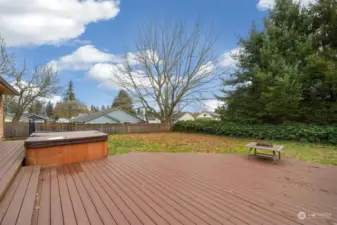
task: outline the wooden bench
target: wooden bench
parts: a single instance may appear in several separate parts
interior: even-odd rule
[[[280,161],[281,157],[281,150],[285,147],[283,146],[273,146],[267,147],[269,146],[262,146],[257,144],[259,143],[255,142],[252,142],[248,144],[245,146],[249,148],[248,157],[251,156],[251,152],[254,148],[254,155],[271,156],[274,161],[277,156],[276,153],[278,153],[278,158]],[[266,150],[270,151],[274,154],[270,155],[272,154],[257,153],[257,149]]]

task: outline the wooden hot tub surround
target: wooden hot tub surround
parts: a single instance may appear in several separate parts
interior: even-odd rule
[[[74,132],[63,132],[41,133],[33,133],[25,142],[26,152],[25,165],[38,165],[47,166],[58,165],[97,159],[106,157],[108,154],[108,135],[97,131],[78,131]]]

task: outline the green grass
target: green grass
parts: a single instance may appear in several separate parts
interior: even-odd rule
[[[221,137],[212,135],[185,133],[172,132],[170,133],[160,133],[138,134],[129,134],[109,135],[109,154],[124,154],[130,152],[193,152],[216,153],[228,153],[247,154],[248,150],[245,146],[248,143],[257,140],[243,138]],[[330,165],[337,165],[337,146],[314,144],[286,141],[273,141],[273,145],[284,145],[285,147],[282,156],[283,157],[318,163]]]

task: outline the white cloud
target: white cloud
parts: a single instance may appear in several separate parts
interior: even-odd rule
[[[57,60],[53,60],[48,63],[56,70],[60,71],[65,70],[73,70],[78,71],[83,70],[87,70],[91,68],[96,64],[101,63],[111,63],[120,64],[125,60],[124,56],[120,55],[116,55],[110,54],[105,51],[101,51],[96,48],[92,45],[87,45],[80,47],[76,50],[70,54],[63,56]],[[126,55],[128,62],[133,66],[140,64],[139,62],[140,52],[128,52]],[[145,51],[140,54],[147,54],[150,58],[154,57],[155,61],[159,59],[158,55],[155,52],[148,50]]]
[[[273,9],[273,8],[275,5],[275,0],[259,0],[258,5],[257,3],[257,8],[261,10],[264,10]],[[314,3],[318,0],[293,0],[296,2],[300,2],[302,6],[306,6],[310,4],[310,3]]]
[[[149,49],[139,52],[128,52],[126,55],[127,60],[130,65],[137,65],[141,64],[142,59],[145,59],[156,62],[160,60],[159,57],[159,56],[156,51],[154,51]]]
[[[94,64],[98,63],[115,62],[119,62],[122,60],[120,57],[110,54],[101,51],[97,49],[92,45],[86,45],[79,48],[70,54],[62,57],[58,60],[52,60],[52,61],[48,63],[53,66],[56,69],[60,71],[63,70],[87,70],[91,68]]]
[[[160,61],[159,57],[157,53],[151,50],[147,50],[140,52],[128,52],[126,55],[126,59],[121,55],[113,55],[97,49],[92,45],[86,45],[79,48],[70,54],[63,56],[57,60],[52,60],[48,64],[58,71],[66,70],[87,71],[86,73],[88,78],[99,81],[98,88],[117,89],[121,88],[117,79],[116,74],[120,79],[121,77],[127,82],[131,81],[119,71],[124,68],[123,63],[127,60],[134,70],[133,74],[133,78],[139,87],[148,88],[150,84],[149,78],[144,73],[144,71],[138,69],[142,57],[150,58],[155,61]],[[215,68],[214,63],[210,61],[200,67],[198,72],[204,74],[211,73]]]
[[[46,98],[48,97],[40,97],[39,100],[40,101],[47,103],[50,101],[55,107],[56,103],[61,101],[62,97],[58,95],[55,95],[51,97]]]
[[[210,99],[212,100],[203,100],[202,103],[202,110],[205,111],[213,111],[218,108],[218,107],[223,105],[223,102],[219,100],[215,99]]]
[[[88,71],[87,76],[92,79],[97,80],[99,83],[98,87],[101,88],[115,89],[119,89],[123,87],[120,85],[120,81],[123,80],[123,82],[131,83],[129,82],[131,81],[127,76],[123,76],[123,65],[121,64],[115,64],[101,63],[97,63]],[[139,70],[135,70],[132,75],[133,75],[133,79],[135,83],[136,83],[138,87],[145,88],[149,87],[150,83],[147,77],[145,76],[143,71]]]
[[[219,62],[219,66],[224,67],[235,67],[237,62],[232,56],[238,53],[242,49],[240,48],[236,48],[224,53],[220,56]]]
[[[9,46],[37,45],[46,44],[56,44],[75,39],[85,32],[86,25],[103,20],[108,20],[113,18],[120,12],[118,0],[101,0],[97,1],[91,0],[85,0],[81,1],[77,0],[0,0],[0,27],[1,33]]]
[[[213,62],[211,61],[210,61],[205,64],[200,66],[198,73],[198,75],[207,75],[211,73],[214,69],[215,67]]]
[[[91,79],[97,80],[99,82],[99,86],[97,87],[103,88],[114,89],[118,89],[118,85],[116,85],[116,83],[112,81],[112,77],[111,75],[114,71],[115,69],[113,65],[106,63],[97,63],[88,71],[87,76]]]

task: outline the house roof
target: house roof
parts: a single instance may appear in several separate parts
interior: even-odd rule
[[[114,111],[122,111],[139,119],[144,122],[144,120],[133,114],[116,107],[115,107],[95,113],[91,114],[83,114],[78,116],[73,119],[72,118],[72,122],[84,123],[94,119],[98,117],[103,116],[107,117],[117,122],[121,122],[119,120],[115,118],[108,115],[107,114]]]
[[[220,114],[214,112],[210,112],[210,114],[214,117],[220,117]]]
[[[22,115],[20,118],[20,120],[22,120],[26,118],[31,119],[29,118],[36,117],[37,117],[47,121],[51,120],[50,119],[48,116],[44,116],[35,114],[28,114],[26,115]]]
[[[220,115],[214,112],[203,111],[205,112],[197,113],[196,113],[194,117],[196,117],[203,114],[208,114],[212,116],[213,117],[220,117]]]
[[[156,120],[157,118],[153,115],[149,114],[151,115],[146,115],[146,119],[149,120]]]
[[[19,95],[19,92],[13,87],[5,80],[0,76],[0,93],[4,94],[13,95]]]
[[[186,112],[181,112],[176,114],[172,117],[173,122],[174,121],[175,121],[182,117],[184,114],[189,114],[193,117],[194,116],[190,114],[192,113]]]

